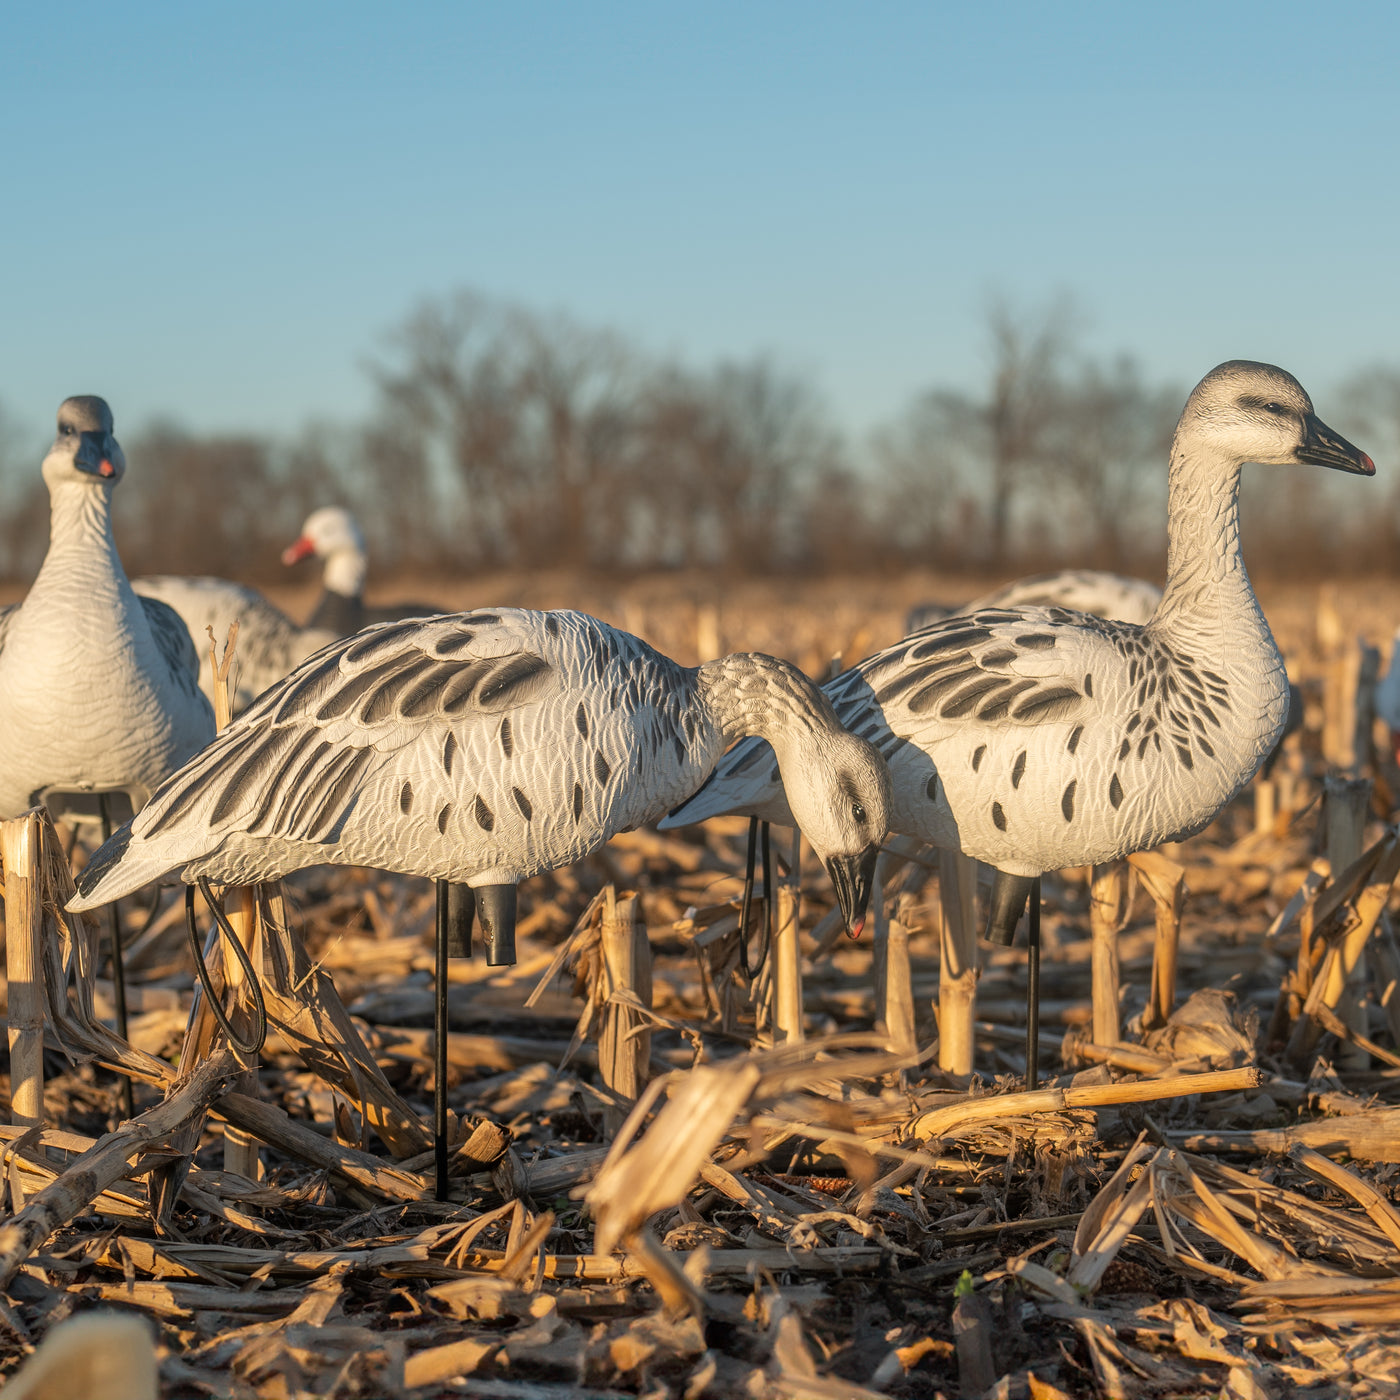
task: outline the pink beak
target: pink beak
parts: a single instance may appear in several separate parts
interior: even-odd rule
[[[303,535],[282,551],[281,560],[284,566],[291,566],[315,553],[315,545],[309,537]]]

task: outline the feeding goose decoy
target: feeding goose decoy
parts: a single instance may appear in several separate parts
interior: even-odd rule
[[[367,605],[362,597],[368,569],[368,558],[363,533],[353,513],[342,507],[324,507],[312,512],[304,521],[299,537],[281,553],[283,565],[290,566],[313,555],[323,561],[322,594],[307,622],[307,628],[328,630],[339,636],[349,635],[373,624],[441,614],[442,609],[434,604],[410,602],[387,605]]]
[[[1048,870],[1106,862],[1202,830],[1256,772],[1284,729],[1289,693],[1283,662],[1246,574],[1239,541],[1238,488],[1243,464],[1312,464],[1370,476],[1372,460],[1320,421],[1297,379],[1272,365],[1233,360],[1214,369],[1192,391],[1175,431],[1169,469],[1168,580],[1161,602],[1145,626],[1114,622],[1058,607],[987,608],[934,624],[865,660],[824,686],[843,724],[878,747],[889,761],[894,788],[893,831],[961,850],[996,868],[987,937],[1009,944],[1032,889],[1028,1077],[1037,1073],[1034,1040],[1040,874]],[[725,757],[706,786],[660,825],[670,828],[730,811],[787,821],[784,799],[760,744],[750,740]]]
[[[362,865],[431,878],[439,882],[437,1039],[439,1096],[445,1091],[445,958],[469,953],[464,938],[449,949],[450,889],[475,902],[491,964],[513,962],[516,884],[529,876],[577,861],[619,831],[654,821],[696,790],[730,742],[759,734],[772,745],[795,818],[830,872],[845,920],[858,932],[889,810],[889,773],[873,746],[845,732],[822,693],[793,665],[761,654],[735,654],[688,670],[638,639],[581,613],[503,609],[379,625],[327,648],[268,691],[157,792],[142,812],[98,851],[80,876],[73,910],[97,907],[175,869],[183,879],[248,885],[317,864]],[[438,1097],[439,1185],[445,1190],[445,1100]]]
[[[343,634],[328,629],[298,626],[259,591],[229,580],[206,576],[153,575],[131,581],[137,595],[160,600],[180,615],[200,657],[199,686],[212,702],[215,681],[207,642],[209,627],[221,646],[235,621],[238,625],[230,698],[232,713],[238,714],[269,686],[284,677],[299,663]]]
[[[214,736],[213,712],[197,684],[199,661],[183,622],[167,605],[134,594],[118,555],[111,524],[111,495],[127,469],[109,407],[100,397],[86,395],[69,398],[58,408],[58,432],[41,468],[51,501],[51,541],[41,568],[26,598],[0,616],[0,816],[11,818],[44,801],[56,815],[79,821],[106,820],[114,807],[120,815],[139,810],[159,784]],[[113,917],[113,973],[122,1033],[125,1019],[119,929]]]

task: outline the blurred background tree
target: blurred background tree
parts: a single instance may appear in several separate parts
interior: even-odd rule
[[[377,575],[526,570],[722,570],[729,574],[894,571],[913,566],[999,576],[1074,563],[1155,577],[1164,565],[1165,456],[1187,386],[1151,382],[1128,355],[1101,361],[1081,351],[1079,312],[1067,297],[1033,309],[993,300],[986,309],[979,379],[972,388],[931,385],[860,442],[843,437],[813,379],[763,357],[699,367],[651,354],[614,333],[465,291],[422,304],[391,333],[368,366],[369,408],[361,423],[311,423],[283,441],[252,435],[199,435],[162,421],[121,433],[131,469],[114,508],[121,549],[130,572],[210,573],[255,580],[281,577],[278,555],[313,507],[344,503],[360,516]],[[1246,553],[1254,569],[1286,569],[1295,576],[1391,569],[1400,552],[1400,483],[1365,493],[1338,491],[1324,473],[1282,471],[1245,474]],[[48,502],[38,472],[45,439],[0,404],[0,573],[18,581],[34,577],[47,540]],[[1326,415],[1385,465],[1400,459],[1400,371],[1373,365],[1327,392]]]

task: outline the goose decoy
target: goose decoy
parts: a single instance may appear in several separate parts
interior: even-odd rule
[[[1285,724],[1289,690],[1281,657],[1253,592],[1239,547],[1238,487],[1243,464],[1318,465],[1370,477],[1373,461],[1319,420],[1297,379],[1272,365],[1233,360],[1214,369],[1193,389],[1175,431],[1169,469],[1168,581],[1160,604],[1145,626],[1114,622],[1058,607],[992,607],[937,623],[854,666],[824,686],[843,724],[878,747],[890,763],[894,788],[893,831],[970,854],[996,868],[987,937],[1008,944],[1043,871],[1105,862],[1198,832],[1245,785],[1273,748]],[[729,753],[705,787],[660,824],[670,828],[730,811],[787,821],[783,795],[756,740]],[[1028,1077],[1035,1079],[1039,893],[1032,899]]]
[[[158,575],[134,579],[131,587],[142,597],[158,599],[180,615],[200,656],[199,687],[212,701],[214,681],[208,647],[208,627],[222,646],[234,622],[238,623],[230,699],[233,714],[241,713],[262,691],[289,673],[295,666],[342,634],[328,629],[298,626],[257,590],[218,577]]]
[[[889,811],[889,774],[874,747],[844,731],[821,691],[790,663],[759,654],[736,654],[688,670],[638,639],[581,613],[503,609],[376,626],[329,647],[268,691],[157,792],[151,802],[96,853],[80,876],[73,910],[95,908],[175,869],[185,879],[249,885],[318,864],[362,865],[431,878],[439,882],[437,1034],[439,1189],[445,1191],[445,969],[447,956],[468,954],[465,939],[450,937],[452,890],[468,931],[473,898],[491,964],[513,962],[516,885],[521,879],[577,861],[619,831],[654,821],[696,790],[730,743],[752,733],[771,743],[793,814],[831,875],[847,925],[858,933]]]
[[[41,466],[51,503],[51,540],[42,566],[26,598],[0,616],[0,816],[10,819],[42,801],[58,816],[78,821],[108,820],[111,811],[137,812],[160,783],[214,737],[213,712],[197,683],[199,664],[190,636],[177,614],[161,601],[136,596],[125,574],[112,536],[111,495],[127,469],[109,407],[101,398],[85,395],[66,399],[57,412],[58,433]],[[113,912],[113,972],[121,1034],[126,1034],[119,928]]]
[[[311,513],[304,522],[299,537],[281,553],[283,565],[290,566],[313,555],[323,561],[323,592],[307,622],[307,628],[328,630],[339,636],[349,635],[375,623],[438,615],[443,611],[434,604],[409,602],[375,606],[367,605],[362,597],[369,563],[363,534],[353,513],[342,507],[323,507]]]
[[[1151,582],[1105,571],[1069,569],[1018,579],[960,606],[927,603],[914,606],[906,615],[905,633],[915,632],[949,617],[987,609],[1027,606],[1055,606],[1143,626],[1155,612],[1163,591]]]

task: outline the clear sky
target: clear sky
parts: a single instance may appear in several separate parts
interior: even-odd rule
[[[1316,394],[1365,362],[1400,362],[1399,5],[1173,3],[737,4],[496,3],[61,3],[0,8],[0,404],[23,423],[46,427],[61,396],[83,390],[110,397],[121,428],[164,413],[198,429],[289,430],[311,416],[357,417],[370,403],[363,362],[419,299],[465,286],[624,331],[649,348],[702,362],[766,352],[817,379],[845,429],[858,434],[931,382],[974,383],[983,364],[980,313],[997,290],[1032,305],[1068,290],[1080,300],[1091,349],[1133,351],[1151,373],[1186,385],[1224,357],[1270,358],[1294,370]]]

